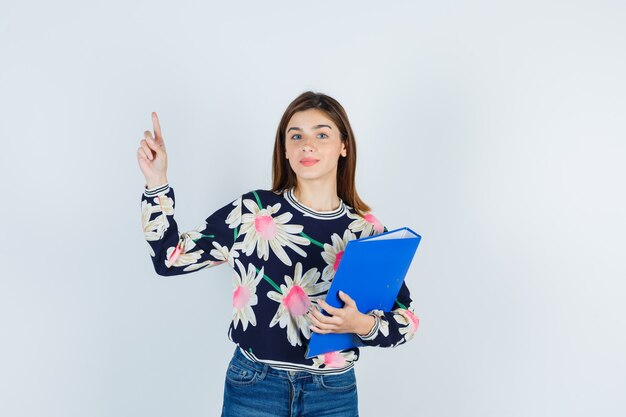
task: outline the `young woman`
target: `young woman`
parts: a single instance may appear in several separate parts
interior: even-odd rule
[[[278,126],[273,150],[273,184],[271,190],[254,190],[239,196],[213,213],[196,229],[180,234],[174,216],[175,197],[166,177],[167,155],[157,115],[153,113],[154,136],[146,130],[136,157],[147,182],[141,201],[143,229],[157,274],[165,276],[185,274],[225,263],[233,269],[232,318],[228,335],[237,346],[226,372],[222,416],[358,416],[356,380],[353,367],[359,356],[358,348],[334,352],[307,359],[305,353],[311,333],[356,333],[367,346],[391,347],[403,344],[414,336],[420,321],[413,312],[409,290],[403,283],[393,311],[372,310],[363,315],[349,295],[340,293],[345,307],[334,308],[325,303],[324,298],[349,240],[377,234],[386,230],[358,195],[355,187],[356,147],[354,135],[343,107],[334,99],[324,94],[305,92],[296,98],[287,108]],[[318,309],[324,309],[330,316],[323,315]]]

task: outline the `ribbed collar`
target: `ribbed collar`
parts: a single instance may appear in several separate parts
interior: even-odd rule
[[[319,219],[329,220],[338,218],[344,215],[347,211],[347,207],[340,198],[340,204],[338,208],[334,210],[330,211],[318,211],[311,208],[301,203],[295,196],[293,187],[292,188],[283,192],[284,197],[293,207],[307,216]]]

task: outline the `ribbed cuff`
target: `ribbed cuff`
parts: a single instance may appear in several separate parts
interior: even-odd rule
[[[371,313],[367,314],[375,318],[375,323],[372,328],[368,334],[363,336],[359,335],[357,336],[363,340],[373,340],[376,336],[378,332],[378,330],[380,326],[380,317],[375,314]]]
[[[163,195],[165,194],[169,191],[170,187],[169,188],[169,183],[165,183],[165,184],[152,188],[148,189],[145,185],[144,191],[144,195],[147,197],[154,197],[158,195]]]

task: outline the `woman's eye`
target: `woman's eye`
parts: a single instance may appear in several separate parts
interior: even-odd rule
[[[318,138],[324,139],[328,137],[328,135],[324,133],[320,133],[318,136]],[[301,139],[301,135],[299,134],[295,134],[291,136],[291,139]]]

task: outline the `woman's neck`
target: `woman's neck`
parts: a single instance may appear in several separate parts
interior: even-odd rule
[[[294,194],[297,200],[304,205],[316,211],[333,211],[340,207],[340,200],[337,194],[336,182],[331,185],[325,183],[299,181],[294,190]]]

